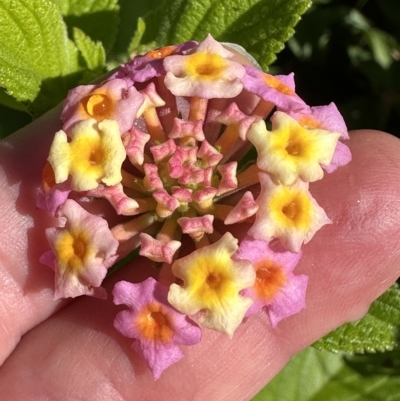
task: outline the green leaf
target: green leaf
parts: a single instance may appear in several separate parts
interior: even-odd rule
[[[345,19],[348,24],[361,31],[365,31],[369,29],[370,27],[370,22],[361,12],[356,9],[353,9],[349,10],[348,14],[345,18]]]
[[[119,20],[119,12],[118,0],[50,0],[57,5],[68,27],[69,32],[72,38],[72,31],[75,26],[85,32],[94,42],[101,41],[106,51],[110,50],[115,41],[117,33]]]
[[[90,70],[101,70],[105,65],[105,51],[103,46],[101,42],[94,42],[81,30],[77,28],[73,28],[73,35],[75,43],[83,58],[87,68]]]
[[[370,354],[366,354],[350,356],[346,356],[345,359],[346,364],[359,373],[364,376],[379,375],[400,376],[400,350],[398,349],[393,351],[389,351],[382,353]]]
[[[366,360],[357,362],[345,360],[342,355],[317,350],[310,347],[294,357],[287,365],[252,401],[398,401],[400,392],[400,378],[393,369],[391,374],[383,374],[376,371],[368,373],[359,369]]]
[[[155,41],[160,46],[192,40],[203,40],[209,32],[219,41],[236,43],[242,46],[257,59],[264,69],[275,59],[275,54],[283,48],[285,43],[294,32],[293,28],[310,5],[312,0],[250,0],[238,2],[234,0],[209,0],[205,1],[175,0],[165,0],[162,6],[153,13],[148,15],[145,19],[147,29],[144,36],[144,43]]]
[[[372,28],[366,31],[366,36],[374,57],[374,59],[382,68],[386,69],[390,67],[394,60],[392,56],[392,52],[394,48],[395,41],[390,35],[376,28]]]
[[[48,0],[37,0],[33,3],[29,0],[5,0],[0,3],[0,85],[6,88],[7,92],[19,101],[33,101],[38,95],[43,79],[66,76],[78,68],[78,56],[76,48],[68,38],[64,23],[57,7]]]
[[[13,97],[7,93],[5,89],[0,87],[0,104],[9,108],[21,111],[27,111],[25,105],[19,102]]]
[[[391,350],[399,346],[400,312],[400,291],[398,286],[394,285],[387,291],[371,304],[369,311],[361,320],[345,324],[316,342],[313,346],[318,349],[323,349],[334,352],[356,352],[360,353],[367,352],[379,352],[387,350]]]
[[[285,367],[261,392],[252,399],[252,401],[307,401],[311,400],[313,395],[317,393],[342,369],[343,365],[342,356],[326,352],[322,352],[311,348],[308,348],[292,358],[290,362]]]
[[[144,20],[141,18],[139,18],[137,24],[137,29],[129,45],[128,50],[128,54],[133,54],[137,52],[140,47],[140,44],[145,31],[146,27]]]

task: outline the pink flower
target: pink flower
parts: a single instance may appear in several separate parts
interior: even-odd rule
[[[82,295],[90,295],[101,298],[107,298],[105,289],[100,286],[107,273],[107,269],[114,263],[119,242],[113,237],[106,221],[102,218],[89,213],[73,200],[69,199],[59,209],[58,216],[64,220],[64,226],[55,228],[47,228],[46,233],[51,249],[41,257],[41,262],[47,265],[55,270],[55,291],[54,298],[76,297]]]
[[[150,51],[142,56],[137,56],[127,63],[120,66],[118,70],[107,79],[112,80],[116,78],[122,78],[131,84],[137,82],[145,82],[155,77],[165,74],[165,71],[163,65],[163,59],[169,55],[183,54],[190,50],[198,44],[194,41],[190,41],[179,45],[168,46]]]
[[[129,86],[124,80],[119,79],[115,79],[99,85],[89,85],[79,86],[71,90],[64,102],[63,111],[61,115],[61,119],[64,123],[63,130],[68,132],[75,123],[89,118],[93,118],[99,122],[105,119],[117,121],[120,129],[120,135],[132,128],[133,122],[140,107],[143,102],[143,97],[133,86]]]
[[[348,146],[343,143],[339,141],[338,140],[331,162],[327,165],[321,165],[324,170],[328,173],[332,173],[334,171],[339,167],[343,166],[349,163],[352,159],[351,151],[350,150]]]
[[[274,76],[266,73],[252,66],[245,66],[246,74],[243,79],[244,88],[249,91],[257,95],[264,100],[273,103],[279,110],[287,112],[290,111],[300,111],[308,107],[304,101],[295,93],[294,76],[293,72],[287,76],[283,75]]]
[[[246,237],[241,243],[239,249],[233,257],[238,260],[248,260],[253,264],[256,274],[256,279],[253,287],[242,291],[242,294],[253,299],[254,303],[247,312],[246,316],[250,316],[256,313],[264,307],[270,319],[272,327],[275,327],[279,321],[298,312],[305,307],[305,297],[308,277],[304,275],[299,275],[295,276],[292,272],[301,257],[301,252],[297,253],[286,252],[280,245],[276,243],[273,251],[267,242],[256,240],[251,237]]]
[[[70,180],[66,181],[61,184],[56,184],[55,179],[54,172],[49,162],[48,161],[43,169],[42,176],[42,184],[38,191],[36,202],[37,208],[47,211],[53,215],[55,215],[59,207],[67,200],[69,195],[72,190]]]
[[[158,379],[163,371],[171,365],[185,356],[178,345],[194,345],[201,340],[201,329],[184,315],[176,311],[167,301],[167,295],[168,289],[150,277],[141,283],[135,284],[124,281],[118,282],[113,288],[114,303],[118,305],[125,304],[130,309],[119,312],[114,321],[115,328],[125,336],[137,340],[132,343],[132,347],[146,362],[153,373],[154,379]]]
[[[349,139],[348,131],[343,118],[334,103],[331,103],[326,106],[319,106],[303,109],[301,112],[291,111],[288,114],[299,122],[303,126],[310,128],[318,128],[334,132],[338,132],[342,134],[340,139]]]

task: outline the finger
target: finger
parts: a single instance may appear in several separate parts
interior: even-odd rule
[[[400,184],[397,178],[400,172],[400,140],[381,133],[364,131],[356,133],[350,143],[354,158],[353,162],[314,185],[312,189],[319,204],[326,209],[334,224],[324,227],[304,250],[303,259],[295,272],[308,274],[310,278],[307,296],[307,309],[279,323],[278,328],[272,329],[265,314],[261,313],[249,319],[239,327],[232,340],[216,332],[205,329],[202,342],[194,347],[183,349],[187,357],[166,370],[158,381],[154,382],[147,368],[130,347],[132,340],[121,337],[111,326],[117,310],[111,303],[89,298],[81,299],[71,304],[26,335],[17,349],[0,370],[0,391],[7,400],[41,399],[64,400],[88,399],[99,400],[176,400],[247,400],[280,370],[291,356],[330,330],[347,321],[359,318],[366,312],[371,302],[391,285],[399,275],[400,253],[398,245],[400,238],[398,223],[400,216]],[[148,273],[141,269],[144,263],[138,260],[134,263],[135,268],[125,269],[112,277],[112,281],[123,279],[139,281]]]
[[[43,229],[50,224],[51,218],[45,213],[36,209],[36,195],[41,179],[41,173],[54,133],[60,128],[59,109],[55,109],[25,128],[0,142],[0,286],[1,290],[0,305],[0,365],[16,345],[24,333],[46,318],[65,302],[53,302],[54,273],[39,263],[39,257],[48,248]]]

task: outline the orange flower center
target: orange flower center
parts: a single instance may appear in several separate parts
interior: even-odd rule
[[[321,126],[322,125],[313,118],[314,117],[308,116],[302,116],[299,120],[299,124],[302,126],[312,128],[320,128]]]
[[[77,238],[75,238],[72,245],[73,250],[75,255],[81,259],[83,259],[85,255],[86,251],[86,245],[84,241],[79,237]]]
[[[174,54],[175,48],[175,46],[168,46],[157,49],[156,49],[145,54],[146,57],[156,59],[164,58],[170,55]]]
[[[286,282],[286,277],[281,267],[278,266],[271,261],[267,260],[259,263],[255,266],[256,272],[256,279],[255,283],[254,288],[255,293],[258,298],[268,301],[272,299],[279,291]]]
[[[207,275],[206,282],[210,288],[214,289],[218,289],[220,285],[222,280],[219,274],[211,273]]]
[[[296,216],[299,212],[297,204],[295,202],[291,202],[283,206],[282,211],[283,214],[288,218],[292,220],[295,219]]]
[[[62,271],[68,271],[69,273],[74,275],[86,268],[85,267],[85,261],[92,253],[88,235],[85,231],[70,231],[66,229],[63,229],[56,241],[54,250]]]
[[[294,156],[298,156],[301,152],[301,147],[299,143],[295,141],[289,141],[287,144],[285,149],[289,155]]]
[[[294,95],[294,91],[288,86],[281,82],[280,80],[273,76],[268,74],[264,74],[264,80],[267,85],[273,88],[279,92],[284,94],[287,95]]]
[[[113,111],[113,103],[111,99],[107,96],[103,94],[94,94],[87,98],[86,99],[86,110],[89,115],[99,121],[109,117]]]
[[[151,304],[144,308],[143,310],[139,315],[136,322],[137,327],[142,334],[145,339],[151,341],[170,342],[174,334],[174,331],[172,327],[172,323],[170,318],[161,305],[157,304]]]
[[[42,184],[44,191],[50,191],[51,189],[55,184],[55,178],[54,171],[50,163],[46,162],[42,172]]]

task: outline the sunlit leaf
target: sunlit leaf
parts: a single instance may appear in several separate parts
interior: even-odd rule
[[[83,31],[77,28],[74,28],[73,33],[75,43],[83,58],[87,68],[90,70],[99,70],[105,66],[105,53],[104,48],[100,42],[95,42],[90,39]]]
[[[394,285],[380,297],[372,303],[368,313],[359,321],[345,324],[315,343],[314,347],[335,352],[378,352],[392,349],[399,345],[400,313],[400,291],[397,285]]]
[[[400,392],[400,378],[396,369],[388,369],[384,372],[375,369],[368,371],[362,368],[369,363],[376,363],[379,355],[373,356],[366,355],[355,359],[344,358],[342,354],[333,354],[326,351],[319,351],[312,348],[308,348],[294,357],[288,364],[252,401],[398,401]],[[392,363],[398,363],[398,356],[382,354],[380,360],[394,358]]]
[[[165,0],[162,6],[153,13],[145,18],[146,26],[146,31],[143,39],[144,43],[154,41],[160,46],[192,40],[203,40],[209,32],[218,40],[240,44],[256,58],[264,69],[275,59],[275,54],[283,48],[285,43],[294,32],[293,28],[310,5],[311,0],[250,0],[238,2],[234,0],[210,0],[201,2],[186,0]]]
[[[76,71],[78,67],[78,53],[74,45],[68,38],[64,23],[57,7],[48,0],[37,0],[33,3],[29,0],[5,0],[0,3],[0,85],[6,88],[7,92],[20,101],[32,101],[38,96],[43,80],[57,77],[64,77]]]

